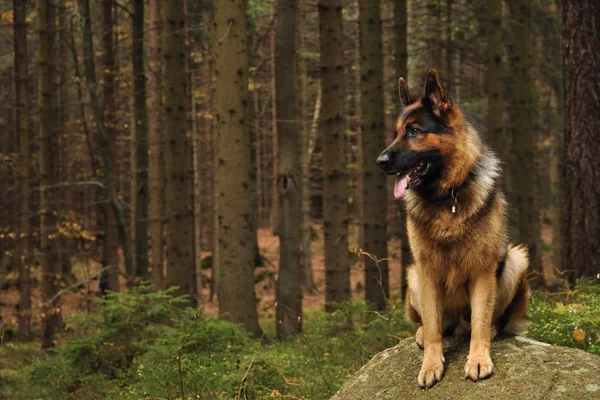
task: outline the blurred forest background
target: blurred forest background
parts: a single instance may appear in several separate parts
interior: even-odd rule
[[[392,127],[400,110],[396,84],[400,76],[419,94],[426,71],[436,67],[446,88],[503,161],[511,237],[531,250],[530,280],[537,291],[532,302],[530,336],[600,353],[600,184],[600,85],[600,4],[592,0],[166,0],[0,0],[0,183],[3,193],[0,199],[0,392],[9,398],[252,398],[257,397],[326,398],[373,354],[412,332],[402,318],[403,266],[411,263],[402,204],[392,198],[392,182],[375,165],[376,157],[392,139]]]

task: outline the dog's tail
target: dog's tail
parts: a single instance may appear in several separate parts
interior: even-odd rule
[[[516,334],[522,331],[526,328],[526,313],[529,301],[530,293],[529,285],[527,277],[527,270],[529,263],[529,257],[527,248],[522,245],[517,245],[509,244],[508,246],[505,264],[501,274],[498,278],[497,295],[497,303],[496,310],[498,314],[495,319],[498,331],[508,334]]]

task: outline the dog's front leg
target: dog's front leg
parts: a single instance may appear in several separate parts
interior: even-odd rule
[[[491,338],[491,323],[494,306],[496,285],[495,274],[486,272],[471,280],[469,287],[471,311],[471,323],[472,325],[469,355],[465,367],[465,377],[474,381],[487,378],[493,373],[494,367],[490,354]]]
[[[442,345],[442,317],[443,313],[442,306],[441,289],[439,283],[426,276],[420,276],[420,305],[423,328],[424,357],[421,370],[418,377],[418,382],[421,387],[431,387],[437,382],[441,380],[444,372],[444,359]]]

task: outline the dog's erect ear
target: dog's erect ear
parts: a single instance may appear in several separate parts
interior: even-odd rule
[[[429,99],[431,103],[434,112],[439,115],[449,110],[452,106],[451,101],[440,81],[439,75],[435,69],[431,69],[428,73],[425,83],[425,97]]]
[[[402,108],[404,108],[414,102],[413,98],[410,93],[410,91],[407,85],[405,80],[401,77],[398,82],[399,86],[399,96],[401,103]]]

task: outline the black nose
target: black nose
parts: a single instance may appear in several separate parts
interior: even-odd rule
[[[388,152],[384,152],[379,155],[379,156],[376,161],[377,165],[385,171],[388,171],[391,164],[391,159]]]

